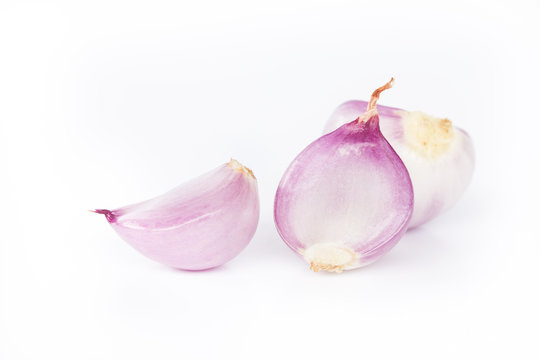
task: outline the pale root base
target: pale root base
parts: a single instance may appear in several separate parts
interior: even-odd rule
[[[450,120],[442,118],[437,118],[418,111],[411,112],[405,111],[397,112],[402,116],[404,127],[404,131],[405,139],[410,148],[414,150],[423,157],[432,159],[436,158],[449,150],[455,138],[455,130]]]
[[[310,269],[316,272],[323,270],[330,272],[336,272],[338,273],[353,267],[357,262],[357,256],[354,250],[346,246],[335,243],[321,243],[310,246],[303,253],[304,258],[310,265]]]
[[[231,158],[229,162],[226,164],[230,167],[235,170],[243,173],[251,177],[251,178],[256,179],[251,169],[248,168],[242,165],[241,163],[236,160]]]

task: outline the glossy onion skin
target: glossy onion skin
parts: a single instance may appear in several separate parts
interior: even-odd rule
[[[223,264],[235,257],[246,247],[255,233],[259,217],[259,203],[257,182],[250,170],[246,168],[232,167],[229,162],[162,195],[146,201],[114,210],[96,210],[96,212],[105,214],[107,219],[116,232],[129,244],[145,256],[161,263],[175,268],[187,270],[200,270],[212,268]]]
[[[301,255],[309,262],[305,255],[310,246],[328,243],[354,250],[356,260],[338,271],[361,267],[373,262],[389,251],[399,240],[406,230],[413,208],[413,194],[411,182],[406,167],[379,131],[378,118],[375,114],[368,121],[360,123],[355,120],[316,140],[300,153],[289,166],[281,180],[275,197],[274,214],[276,226],[281,237],[290,248]]]
[[[381,131],[391,145],[401,158],[409,171],[413,185],[415,200],[413,215],[408,228],[417,227],[431,220],[455,204],[464,192],[471,180],[474,170],[475,160],[473,143],[469,135],[462,129],[453,126],[455,136],[450,146],[446,152],[435,158],[426,158],[420,155],[409,146],[406,140],[404,124],[402,115],[407,111],[400,109],[378,105]],[[365,101],[353,100],[344,103],[335,110],[326,124],[323,133],[328,133],[358,117],[366,110],[368,103]]]

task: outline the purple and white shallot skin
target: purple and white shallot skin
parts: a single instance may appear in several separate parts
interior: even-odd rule
[[[331,133],[323,136],[312,143],[297,156],[287,169],[279,185],[275,198],[274,214],[276,226],[281,237],[289,247],[303,257],[314,271],[325,270],[331,272],[339,272],[368,265],[386,253],[399,241],[406,229],[413,210],[413,193],[411,181],[406,167],[381,133],[376,105],[380,92],[391,87],[393,80],[376,90],[365,113]]]
[[[454,205],[470,183],[474,169],[474,148],[470,136],[463,130],[453,126],[450,120],[431,116],[419,111],[410,111],[378,105],[381,132],[401,158],[409,171],[413,185],[415,201],[413,215],[408,228],[422,225]],[[367,109],[368,103],[364,101],[353,100],[344,103],[337,108],[331,116],[324,129],[324,133],[329,133],[356,118]]]
[[[259,217],[259,202],[257,182],[252,171],[235,160],[231,161],[158,197],[132,205],[113,210],[98,209],[93,211],[105,215],[111,226],[126,242],[148,258],[175,268],[187,270],[202,270],[217,267],[229,261],[241,252],[251,240],[256,230]]]

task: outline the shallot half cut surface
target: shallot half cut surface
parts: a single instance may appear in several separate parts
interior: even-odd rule
[[[219,266],[229,261],[241,252],[251,240],[256,230],[260,213],[257,181],[252,171],[235,160],[231,161],[158,197],[132,205],[113,210],[98,209],[93,212],[103,214],[120,237],[145,256],[158,262],[175,268],[187,270],[203,270]]]
[[[399,240],[406,230],[413,208],[413,194],[411,181],[407,169],[380,131],[376,102],[381,92],[392,86],[393,78],[389,83],[376,90],[365,113],[313,142],[296,157],[283,175],[275,196],[274,217],[279,234],[288,246],[304,258],[313,271],[325,270],[331,272],[339,272],[368,265],[387,253]]]
[[[471,137],[463,130],[454,126],[449,119],[435,117],[419,111],[409,111],[378,105],[381,132],[386,138],[401,158],[409,171],[413,185],[415,198],[414,211],[409,228],[417,227],[431,220],[455,204],[464,192],[471,180],[473,174],[475,162],[474,149]],[[368,101],[351,100],[342,104],[333,112],[324,129],[324,133],[329,133],[356,118],[368,108]]]

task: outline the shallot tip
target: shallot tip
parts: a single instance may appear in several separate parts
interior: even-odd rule
[[[375,90],[372,94],[366,110],[363,114],[358,117],[357,121],[360,123],[366,122],[378,113],[376,105],[381,93],[385,90],[390,89],[393,85],[395,79],[392,77],[390,81]]]

